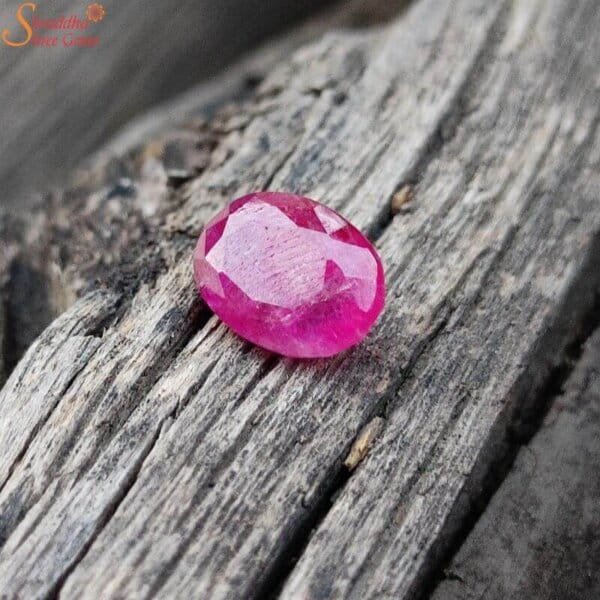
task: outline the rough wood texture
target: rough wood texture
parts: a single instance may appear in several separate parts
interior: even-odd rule
[[[600,597],[600,512],[600,479],[597,474],[600,461],[600,329],[590,341],[580,363],[566,385],[565,393],[556,399],[539,432],[530,443],[521,450],[513,468],[446,573],[447,578],[434,593],[434,600],[529,598],[533,600],[552,599],[593,600]]]
[[[4,387],[0,401],[0,540],[0,577],[6,596],[259,598],[276,592],[285,598],[405,598],[418,595],[480,491],[485,473],[504,453],[508,432],[536,408],[535,396],[591,308],[600,283],[600,141],[597,79],[600,9],[595,1],[510,2],[419,0],[387,28],[333,35],[296,53],[272,72],[245,105],[97,172],[77,190],[49,203],[42,241],[29,246],[43,274],[53,272],[78,299],[27,352]],[[230,198],[256,188],[284,189],[322,198],[375,238],[387,268],[387,307],[375,331],[363,345],[333,360],[309,362],[280,360],[240,341],[199,305],[191,281],[190,251],[202,224]],[[367,435],[368,451],[350,473],[343,463]],[[409,200],[391,212],[391,202],[409,184]],[[363,428],[377,418],[386,420],[377,437]],[[180,163],[174,175],[168,163],[174,155]]]

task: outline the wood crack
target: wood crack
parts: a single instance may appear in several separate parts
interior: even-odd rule
[[[319,499],[312,507],[308,508],[306,515],[293,533],[286,539],[281,541],[283,546],[275,560],[267,568],[262,581],[248,600],[274,600],[279,597],[282,590],[309,543],[313,532],[317,530],[326,517],[334,503],[336,498],[344,489],[352,476],[352,470],[345,466],[340,458],[339,464],[334,467],[326,478],[326,482]]]
[[[401,177],[395,190],[373,221],[366,233],[368,238],[375,242],[382,237],[396,216],[391,207],[393,198],[406,185],[415,186],[428,165],[439,155],[444,147],[454,138],[462,122],[467,116],[461,108],[465,100],[470,94],[470,90],[483,80],[486,74],[494,63],[491,59],[501,43],[506,24],[509,2],[503,0],[496,10],[496,16],[487,32],[484,42],[466,71],[454,95],[437,121],[435,127],[427,136],[411,163]]]
[[[316,502],[310,507],[306,507],[306,514],[287,539],[282,541],[276,558],[266,571],[264,578],[252,597],[256,600],[277,598],[297,565],[310,541],[312,535],[324,521],[342,492],[352,477],[355,471],[347,466],[344,459],[368,422],[379,418],[382,425],[377,435],[380,435],[385,426],[390,404],[396,396],[405,380],[402,376],[396,386],[378,402],[368,414],[358,432],[347,445],[332,468],[330,473],[325,477],[322,491],[316,495]],[[405,372],[410,373],[420,356],[424,354],[427,348],[444,329],[448,322],[449,316],[445,314],[438,322],[428,339],[424,342],[413,356]]]
[[[161,433],[166,421],[165,419],[157,428],[153,436],[140,456],[137,462],[133,465],[129,476],[124,483],[119,493],[114,499],[112,503],[107,506],[92,534],[60,576],[55,584],[49,589],[48,598],[54,600],[58,600],[61,591],[65,583],[69,576],[85,556],[94,542],[109,522],[136,483],[139,474],[147,457],[149,456],[160,437]]]

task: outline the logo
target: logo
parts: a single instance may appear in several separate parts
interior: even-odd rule
[[[106,12],[102,4],[94,3],[88,5],[83,15],[62,15],[51,18],[41,18],[36,14],[37,6],[34,2],[25,2],[17,8],[15,15],[16,25],[12,27],[3,29],[0,39],[3,44],[10,47],[22,47],[27,45],[47,48],[60,46],[67,47],[96,47],[100,42],[99,36],[88,33],[88,29],[93,28],[105,18]]]
[[[97,22],[101,21],[104,17],[106,13],[104,7],[100,4],[94,3],[89,5],[86,12],[87,17],[88,21]]]

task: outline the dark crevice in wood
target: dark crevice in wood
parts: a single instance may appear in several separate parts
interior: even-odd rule
[[[552,369],[546,382],[538,394],[534,403],[530,406],[525,406],[523,411],[516,416],[514,424],[509,432],[509,440],[511,447],[517,450],[522,446],[528,445],[541,426],[545,417],[553,404],[564,392],[564,387],[580,359],[583,353],[587,341],[600,327],[600,287],[596,294],[592,308],[583,318],[576,338],[569,343],[565,349],[561,362]],[[511,457],[510,467],[513,461],[514,457]]]
[[[307,508],[306,515],[290,537],[280,541],[278,545],[281,549],[275,559],[266,570],[263,580],[249,600],[274,600],[279,597],[285,584],[305,550],[311,538],[313,532],[317,530],[326,517],[334,504],[336,499],[343,490],[352,476],[352,472],[340,462],[330,475],[325,478],[326,483],[321,495],[314,506]]]
[[[581,274],[592,282],[593,298],[585,305],[578,307],[576,301],[580,294],[585,297],[585,291],[574,290],[565,304],[563,317],[568,323],[556,325],[559,330],[564,329],[566,338],[558,363],[550,356],[529,362],[533,365],[547,364],[547,377],[531,394],[532,399],[518,404],[504,434],[500,451],[485,468],[476,496],[466,499],[468,506],[466,514],[459,518],[459,523],[440,557],[436,558],[429,577],[425,578],[422,590],[415,596],[424,600],[431,597],[442,580],[448,577],[448,568],[512,468],[520,450],[528,445],[540,428],[551,407],[564,394],[564,387],[574,370],[583,353],[586,343],[600,327],[600,234],[595,238],[590,262]],[[580,309],[580,314],[567,314],[572,304],[574,313]],[[544,344],[542,339],[538,351],[543,353]],[[578,281],[575,287],[579,288],[582,282]],[[532,379],[532,374],[528,373],[525,377]]]
[[[39,433],[50,419],[63,397],[68,394],[81,372],[85,369],[86,365],[82,364],[81,366],[60,389],[56,389],[51,397],[53,401],[39,422],[34,425],[13,459],[4,478],[0,483],[0,492],[2,492],[18,467]],[[30,505],[20,504],[18,492],[13,492],[8,496],[14,498],[14,510],[6,512],[0,520],[0,548],[2,547],[16,526],[20,522],[30,509]],[[114,318],[118,310],[118,300],[106,311],[106,315],[101,320],[102,324]],[[96,323],[90,323],[87,329],[80,331],[79,335],[92,336],[97,328]],[[87,355],[87,359],[91,360],[102,346],[98,343],[91,353]],[[73,323],[71,330],[80,329],[81,323]],[[22,544],[25,539],[26,535],[20,539]]]
[[[117,511],[119,507],[135,484],[145,461],[152,451],[160,436],[166,421],[165,419],[159,425],[149,443],[133,467],[131,472],[124,483],[119,493],[110,505],[107,505],[96,526],[93,532],[82,546],[67,568],[61,575],[54,586],[49,591],[47,597],[51,600],[58,600],[61,590],[69,576],[80,562],[85,556],[94,542],[112,518]]]
[[[109,311],[105,317],[98,322],[94,324],[85,331],[84,335],[101,339],[108,329],[117,327],[127,310],[129,305],[124,296],[119,296],[117,301],[114,306],[113,310]]]
[[[327,516],[354,473],[343,464],[343,459],[366,424],[374,418],[380,417],[385,423],[391,409],[391,405],[397,397],[399,391],[406,380],[406,376],[401,376],[394,387],[374,405],[373,410],[369,411],[356,435],[344,450],[333,471],[324,480],[324,488],[318,496],[313,507],[306,507],[307,513],[292,534],[278,544],[280,549],[277,556],[267,570],[263,580],[252,598],[256,600],[273,600],[278,597],[309,543],[312,535],[320,526]],[[430,335],[413,355],[404,373],[410,373],[419,359],[433,342],[442,332],[448,323],[449,315],[445,313],[444,306],[448,308],[449,304],[444,304],[439,311],[441,317]],[[464,401],[459,405],[464,407]],[[439,438],[443,439],[444,433]],[[381,437],[380,431],[377,437]]]
[[[406,506],[411,506],[411,500],[416,496],[426,497],[430,490],[430,486],[424,490],[417,489],[419,482],[427,471],[428,466],[434,463],[443,449],[444,442],[452,432],[468,404],[469,394],[463,394],[452,408],[450,417],[438,434],[434,442],[423,457],[417,468],[398,492],[398,498],[394,508],[390,512],[386,533],[392,535],[397,531],[406,515]],[[360,566],[353,578],[354,584],[362,579],[365,573],[369,573],[381,560],[388,548],[385,543],[381,543]]]
[[[392,535],[400,525],[397,515],[401,514],[401,507],[410,504],[411,493],[423,496],[428,492],[415,491],[418,483],[429,465],[433,463],[443,447],[443,443],[448,437],[458,421],[467,405],[468,395],[463,395],[457,401],[451,412],[451,417],[438,434],[435,441],[424,456],[418,467],[411,475],[403,486],[398,492],[398,498],[394,510],[390,511],[388,530]],[[370,554],[367,560],[363,562],[353,577],[354,582],[359,581],[365,572],[370,572],[374,564],[379,562],[382,554],[386,553],[386,546],[383,542],[376,551]],[[433,334],[411,362],[411,366],[406,372],[412,372],[421,357],[426,355],[429,348],[446,327],[448,319],[444,319],[438,326]],[[387,399],[386,404],[378,416],[384,417],[386,424],[390,414],[393,410],[392,401],[398,397],[407,379],[403,379],[394,389],[393,393]]]
[[[45,275],[39,270],[18,259],[14,259],[10,265],[6,287],[5,310],[5,345],[4,350],[6,379],[8,377],[29,346],[55,316],[50,299],[49,284]]]
[[[396,385],[369,411],[356,435],[347,446],[335,466],[333,472],[324,478],[324,487],[322,491],[317,497],[316,503],[311,507],[307,507],[306,515],[286,540],[282,540],[278,545],[280,549],[277,556],[267,570],[263,581],[252,598],[256,600],[271,600],[278,597],[309,543],[313,532],[317,530],[328,514],[335,502],[346,486],[354,473],[343,464],[343,459],[366,424],[374,418],[379,417],[385,421],[389,413],[391,404],[397,397],[399,391],[406,380],[402,375]],[[410,373],[420,356],[424,354],[437,336],[441,334],[449,320],[448,314],[444,314],[443,306],[440,308],[441,317],[431,334],[414,354],[405,372]]]
[[[296,528],[290,527],[288,536],[278,544],[279,551],[276,557],[266,571],[262,582],[252,598],[256,600],[271,600],[278,597],[309,543],[313,532],[317,530],[350,480],[355,471],[347,468],[343,463],[343,459],[366,424],[376,417],[386,420],[390,410],[390,406],[397,397],[399,391],[406,380],[406,376],[401,375],[396,385],[375,404],[362,421],[357,433],[344,450],[330,474],[325,477],[322,491],[316,495],[316,501],[313,507],[304,507],[308,510]],[[410,373],[419,359],[433,342],[443,331],[449,321],[449,315],[446,310],[451,306],[446,302],[439,310],[437,324],[429,336],[414,354],[404,373]]]

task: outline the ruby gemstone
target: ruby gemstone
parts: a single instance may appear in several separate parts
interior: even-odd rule
[[[264,348],[286,356],[307,358],[331,356],[360,342],[367,334],[384,306],[385,288],[382,264],[374,247],[358,230],[336,212],[310,199],[285,193],[261,192],[248,195],[235,200],[208,223],[198,241],[194,254],[194,272],[199,293],[212,310],[232,329],[242,337]]]

